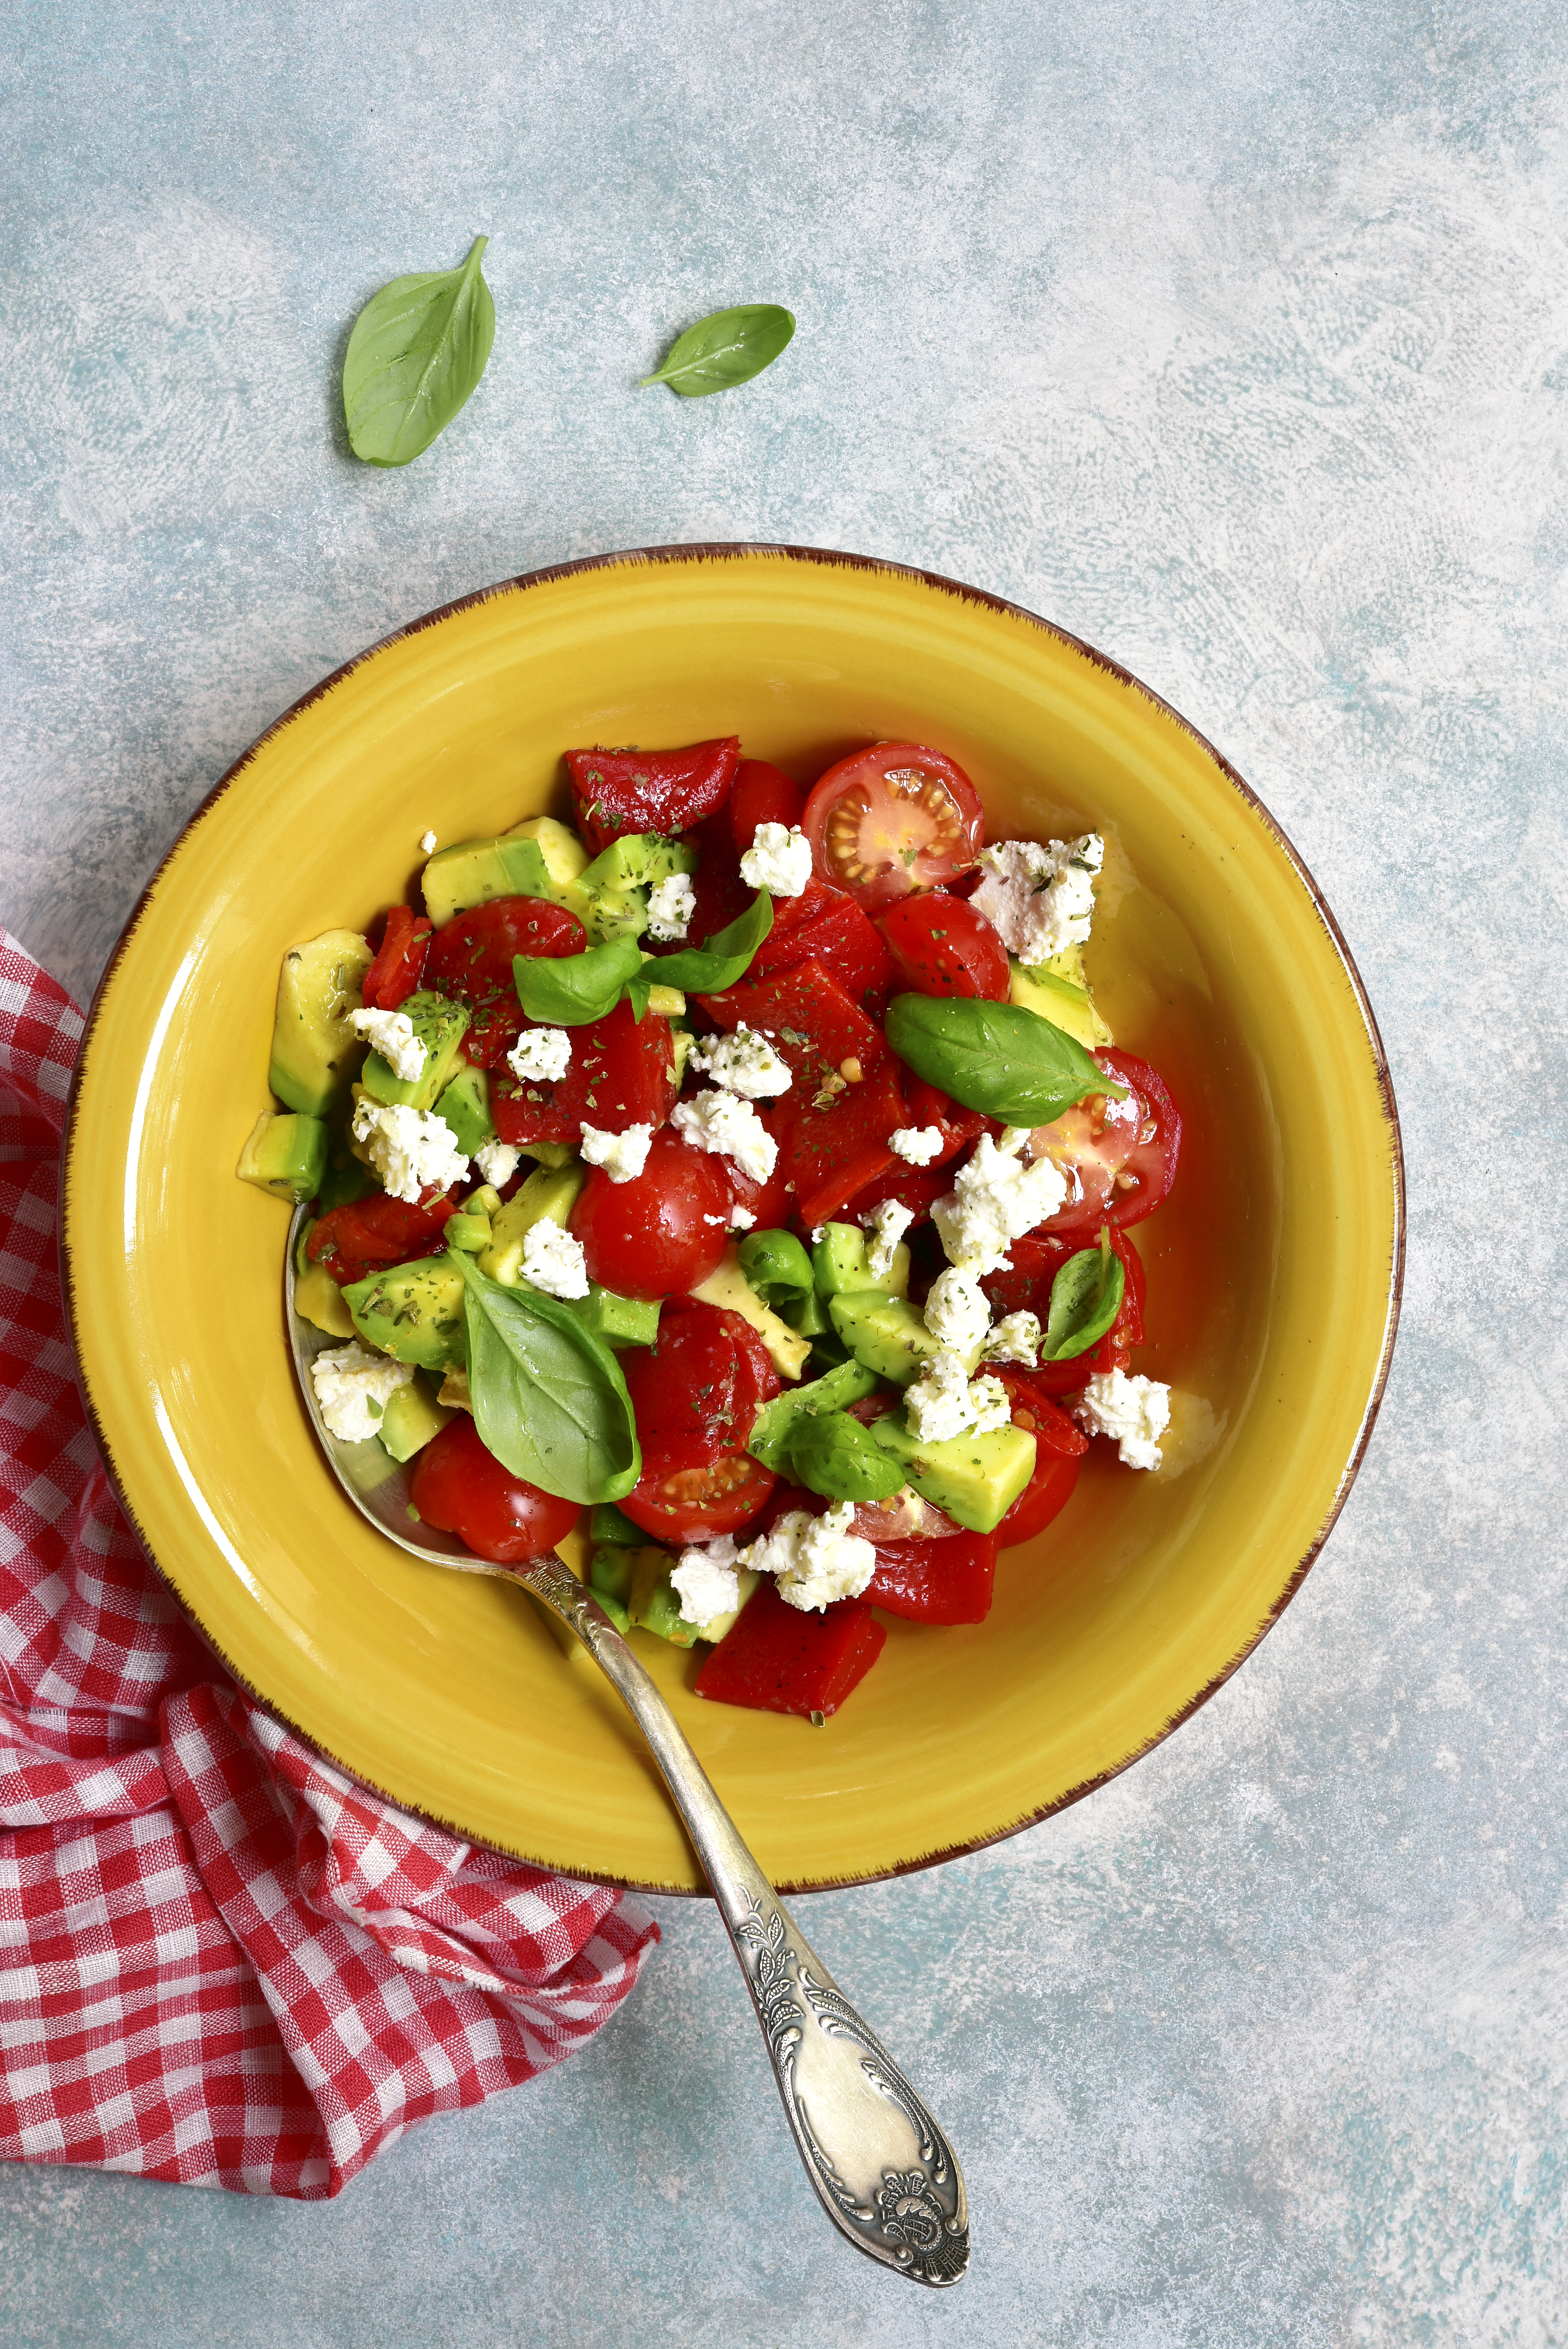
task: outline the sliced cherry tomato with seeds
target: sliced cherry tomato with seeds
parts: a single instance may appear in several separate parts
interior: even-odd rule
[[[869,912],[877,912],[906,895],[949,881],[973,867],[984,839],[984,813],[977,792],[963,770],[938,750],[908,742],[882,742],[836,763],[820,779],[808,802],[803,822],[820,876],[849,890]]]
[[[1174,1180],[1180,1153],[1181,1119],[1162,1080],[1148,1062],[1109,1047],[1092,1056],[1106,1073],[1129,1089],[1124,1101],[1100,1094],[1087,1096],[1048,1126],[1035,1129],[1027,1145],[1030,1157],[1051,1156],[1073,1185],[1067,1204],[1039,1229],[1051,1237],[1092,1236],[1106,1220],[1121,1228],[1142,1220],[1161,1205]]]

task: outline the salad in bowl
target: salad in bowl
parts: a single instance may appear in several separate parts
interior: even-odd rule
[[[325,1426],[371,1474],[410,1466],[410,1511],[492,1561],[539,1557],[587,1519],[593,1589],[622,1629],[708,1651],[694,1685],[703,1698],[826,1721],[876,1662],[889,1613],[936,1628],[985,1620],[1001,1553],[1038,1535],[1067,1504],[1091,1440],[1134,1473],[1159,1467],[1170,1392],[1136,1371],[1146,1289],[1133,1228],[1161,1206],[1178,1174],[1182,1122],[1157,1070],[1115,1045],[1083,971],[1105,851],[1101,837],[987,840],[982,798],[958,764],[931,745],[881,741],[837,761],[809,789],[727,736],[676,749],[567,750],[573,823],[539,814],[485,840],[422,839],[421,905],[394,904],[365,932],[334,928],[284,953],[265,1110],[241,1154],[240,1176],[309,1210],[295,1239],[294,1308],[319,1333],[309,1367]]]

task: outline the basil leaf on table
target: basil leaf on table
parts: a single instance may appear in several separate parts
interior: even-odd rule
[[[633,1408],[616,1357],[561,1301],[535,1291],[509,1288],[487,1277],[469,1257],[455,1250],[448,1257],[463,1274],[469,1391],[477,1431],[487,1448],[509,1471],[550,1493],[583,1505],[618,1500],[636,1484],[642,1469]]]
[[[1047,1324],[1038,1351],[1040,1361],[1069,1360],[1088,1351],[1110,1331],[1121,1309],[1125,1291],[1125,1270],[1120,1258],[1110,1250],[1108,1229],[1099,1247],[1075,1254],[1057,1271],[1052,1283]]]
[[[1076,1040],[1033,1011],[1016,1006],[967,999],[936,998],[911,993],[894,997],[888,1009],[885,1032],[895,1053],[919,1076],[966,1107],[1020,1129],[1050,1123],[1076,1102],[1095,1092],[1123,1099],[1127,1089],[1105,1073]]]
[[[873,1439],[860,1423],[844,1412],[819,1414],[800,1413],[790,1429],[784,1451],[789,1471],[810,1489],[833,1501],[872,1502],[891,1498],[903,1485],[903,1469]]]
[[[716,312],[686,330],[678,338],[657,371],[641,380],[640,388],[664,382],[684,398],[700,397],[738,386],[759,373],[781,354],[796,331],[794,316],[778,305],[744,305]]]
[[[773,913],[771,896],[763,890],[746,911],[720,931],[709,936],[703,947],[687,947],[645,966],[644,981],[670,986],[689,994],[720,993],[738,982],[773,926]]]
[[[562,957],[515,956],[513,959],[514,982],[520,1004],[530,1020],[557,1026],[581,1026],[606,1017],[619,1000],[623,988],[643,968],[642,950],[634,937],[619,937]]]
[[[456,417],[481,379],[492,347],[495,324],[493,302],[480,265],[489,238],[480,236],[459,269],[397,277],[376,294],[361,311],[352,330],[343,369],[343,398],[350,443],[358,458],[379,467],[401,467],[420,454]]]

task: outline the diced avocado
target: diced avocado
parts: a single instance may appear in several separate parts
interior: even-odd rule
[[[786,1307],[785,1318],[799,1334],[815,1341],[833,1331],[826,1302],[814,1288],[799,1295]]]
[[[485,1071],[464,1064],[460,1065],[436,1102],[435,1110],[451,1130],[463,1154],[471,1158],[483,1144],[497,1138],[490,1107],[489,1079]]]
[[[656,1340],[660,1309],[659,1301],[627,1298],[591,1282],[587,1298],[568,1300],[570,1309],[586,1328],[614,1349],[652,1345]]]
[[[317,1117],[294,1112],[263,1112],[246,1141],[236,1168],[237,1176],[282,1198],[298,1203],[315,1198],[327,1166],[328,1127]]]
[[[698,852],[680,841],[652,833],[624,834],[609,844],[582,873],[579,885],[590,897],[649,887],[676,874],[694,874],[698,869]]]
[[[666,1549],[652,1546],[628,1554],[632,1559],[631,1593],[628,1608],[633,1624],[649,1630],[680,1647],[689,1648],[698,1636],[697,1628],[685,1619],[670,1578],[677,1559]]]
[[[399,1008],[411,1022],[416,1038],[426,1046],[426,1061],[417,1080],[400,1081],[378,1053],[368,1053],[361,1075],[362,1089],[378,1102],[390,1105],[406,1105],[422,1112],[432,1110],[459,1067],[459,1047],[471,1019],[468,1008],[429,990],[420,990],[407,998]]]
[[[438,1372],[463,1364],[466,1356],[463,1275],[444,1257],[428,1257],[390,1268],[345,1288],[342,1292],[356,1328],[368,1342],[397,1358]]]
[[[348,1340],[356,1336],[356,1328],[340,1287],[321,1265],[309,1265],[296,1278],[294,1295],[294,1310],[317,1328],[338,1339]]]
[[[527,1178],[513,1196],[492,1219],[492,1239],[479,1259],[480,1269],[495,1280],[515,1287],[522,1281],[523,1239],[534,1224],[548,1217],[564,1227],[587,1178],[585,1168],[574,1164],[557,1170],[541,1166]]]
[[[629,1613],[624,1604],[609,1593],[594,1588],[593,1595],[603,1610],[624,1637],[628,1636],[634,1627]]]
[[[761,1574],[755,1569],[741,1567],[737,1568],[739,1604],[733,1609],[711,1619],[698,1629],[697,1637],[703,1641],[716,1643],[722,1640],[733,1627],[761,1579]]]
[[[920,1443],[907,1431],[903,1412],[892,1412],[872,1423],[872,1438],[902,1466],[907,1482],[922,1495],[967,1530],[988,1532],[995,1528],[1031,1480],[1036,1462],[1036,1437],[1014,1426],[930,1443]]]
[[[686,999],[680,990],[655,984],[650,990],[648,1009],[655,1014],[676,1020],[685,1017]],[[686,1067],[696,1040],[691,1030],[677,1026],[672,1029],[673,1064],[672,1081],[678,1086],[684,1080]]]
[[[393,1459],[401,1463],[409,1460],[449,1423],[454,1414],[438,1404],[417,1372],[415,1379],[396,1391],[386,1403],[378,1431],[379,1438]]]
[[[581,913],[576,883],[588,861],[586,852],[569,828],[550,818],[532,818],[503,835],[454,844],[433,856],[424,869],[422,884],[428,914],[438,929],[461,912],[498,896],[524,895],[549,899]]]
[[[477,1256],[490,1246],[493,1236],[491,1218],[482,1212],[472,1212],[471,1206],[451,1216],[444,1227],[442,1236],[448,1247],[459,1249]]]
[[[837,1410],[874,1392],[879,1382],[875,1372],[851,1359],[823,1376],[764,1403],[756,1416],[747,1447],[753,1456],[775,1470],[781,1465],[791,1424],[800,1413]]]
[[[356,932],[339,928],[286,950],[281,969],[268,1081],[271,1090],[288,1109],[320,1117],[345,1099],[363,1047],[348,1016],[362,1005],[362,981],[374,957],[367,941]]]
[[[576,888],[589,864],[588,851],[574,830],[553,817],[535,816],[523,820],[501,836],[508,843],[530,842],[538,848],[552,890],[563,902],[568,902],[568,894]]]
[[[469,1195],[464,1205],[466,1212],[476,1215],[481,1214],[490,1219],[499,1213],[502,1203],[499,1192],[490,1184],[480,1185]]]
[[[817,1290],[824,1297],[872,1290],[900,1298],[907,1297],[911,1257],[907,1246],[901,1242],[894,1250],[889,1272],[875,1279],[868,1269],[865,1231],[855,1226],[836,1222],[826,1225],[812,1249],[812,1266]]]
[[[1012,961],[1010,1001],[1047,1019],[1089,1050],[1112,1043],[1111,1030],[1100,1017],[1083,980],[1082,947],[1072,947],[1048,964],[1026,968],[1016,961]]]
[[[613,1542],[596,1544],[591,1557],[589,1578],[592,1587],[599,1597],[609,1596],[625,1609],[629,1604],[632,1594],[634,1561],[638,1551]]]
[[[568,1143],[542,1142],[519,1145],[523,1154],[533,1158],[542,1167],[552,1170],[562,1169],[573,1164],[577,1154],[573,1146]]]
[[[740,1270],[738,1248],[731,1243],[714,1273],[692,1293],[698,1299],[738,1313],[759,1333],[780,1376],[797,1381],[810,1350],[810,1342],[791,1329],[758,1298]]]
[[[575,906],[595,943],[615,938],[641,936],[648,926],[649,914],[645,895],[635,891],[604,891]]]
[[[838,1333],[858,1360],[883,1378],[901,1386],[909,1384],[918,1374],[924,1361],[941,1350],[938,1340],[926,1330],[921,1311],[905,1299],[889,1297],[878,1289],[832,1296],[828,1305]],[[980,1359],[981,1348],[979,1344],[959,1357],[972,1372]]]
[[[596,1546],[607,1544],[632,1548],[642,1547],[646,1541],[645,1532],[635,1525],[614,1503],[600,1503],[593,1506],[590,1524],[590,1537]]]
[[[339,1206],[351,1204],[383,1188],[374,1171],[356,1154],[356,1148],[346,1133],[336,1128],[331,1132],[326,1168],[317,1192],[318,1204],[323,1216]]]

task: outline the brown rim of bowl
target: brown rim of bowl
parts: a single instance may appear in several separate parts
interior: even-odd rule
[[[1025,622],[1057,638],[1161,709],[1199,744],[1276,841],[1302,883],[1352,986],[1367,1031],[1387,1123],[1395,1194],[1395,1233],[1385,1334],[1376,1376],[1356,1444],[1327,1512],[1283,1591],[1258,1630],[1191,1700],[1131,1755],[996,1832],[864,1875],[779,1881],[785,1895],[848,1889],[916,1873],[1008,1840],[1073,1806],[1136,1764],[1192,1716],[1241,1667],[1290,1604],[1335,1526],[1364,1458],[1385,1392],[1399,1319],[1405,1260],[1406,1187],[1402,1137],[1387,1060],[1367,990],[1337,921],[1307,866],[1272,813],[1228,760],[1178,711],[1125,668],[1076,636],[1013,602],[931,571],[848,552],[756,542],[698,542],[622,551],[551,565],[473,591],[405,624],[335,669],[270,724],[232,764],[186,822],[139,895],[93,992],[72,1077],[61,1146],[57,1218],[62,1294],[77,1389],[113,1493],[141,1548],[199,1635],[237,1685],[312,1749],[397,1809],[467,1841],[480,1843],[461,1823],[415,1809],[335,1756],[249,1682],[214,1641],[159,1563],[131,1509],[83,1376],[69,1253],[65,1236],[65,1180],[75,1141],[80,1075],[102,999],[166,865],[263,747],[354,670],[390,646],[499,595],[542,586],[581,573],[631,564],[723,561],[758,554],[903,577]],[[531,1854],[482,1842],[505,1857],[618,1889],[663,1897],[711,1898],[707,1889],[561,1868]]]

